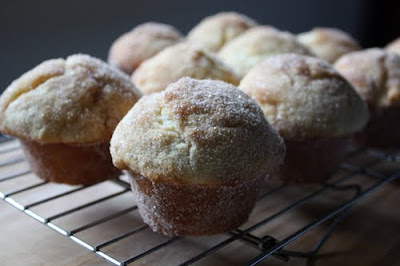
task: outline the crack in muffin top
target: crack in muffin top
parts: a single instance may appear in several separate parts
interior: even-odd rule
[[[394,106],[400,106],[400,56],[395,53],[378,48],[373,48],[347,54],[338,59],[334,67],[352,84],[361,96],[371,108],[384,108]]]
[[[347,53],[362,49],[361,48],[357,41],[351,36],[347,33],[338,29],[334,28],[317,27],[307,32],[302,33],[297,35],[297,39],[304,45],[310,49],[315,55],[322,59],[323,59],[332,64],[341,56]]]
[[[163,92],[145,96],[133,107],[117,126],[111,141],[111,152],[114,164],[119,168],[129,170],[135,174],[142,175],[154,181],[160,181],[180,183],[225,183],[261,177],[272,171],[276,166],[282,162],[285,147],[282,140],[266,121],[259,106],[245,94],[235,87],[222,81],[202,80],[197,80],[186,77],[172,84]]]
[[[301,44],[294,35],[288,32],[280,31],[273,27],[269,26],[256,26],[246,31],[226,44],[218,53],[222,61],[232,68],[242,77],[255,65],[267,57],[277,54],[286,53],[295,53],[299,54],[312,55],[308,48]]]
[[[226,65],[213,53],[205,50],[189,43],[180,43],[165,49],[153,57],[145,60],[133,74],[132,79],[133,83],[145,94],[149,94],[162,91],[170,84],[186,76],[198,79],[208,79],[221,80],[236,85],[238,84],[240,79],[232,69]]]
[[[47,60],[26,73],[12,83],[5,91],[0,98],[0,129],[3,133],[44,143],[67,143],[72,144],[108,142],[116,125],[139,98],[141,94],[130,81],[129,77],[119,70],[97,59],[86,55],[79,54],[70,56],[66,59],[57,59]]]
[[[198,24],[188,33],[187,40],[205,49],[215,52],[219,50],[227,43],[244,32],[248,29],[257,25],[257,22],[250,18],[242,14],[235,12],[221,12],[214,15],[206,17]]]
[[[323,60],[312,57],[294,54],[283,54],[270,57],[255,66],[242,80],[239,87],[259,103],[268,122],[285,138],[296,140],[300,140],[325,137],[342,137],[362,129],[368,120],[368,111],[366,105],[350,84],[329,64]]]
[[[119,68],[128,74],[130,74],[145,60],[153,56],[162,50],[183,40],[183,35],[176,29],[172,26],[167,24],[152,22],[147,22],[137,26],[130,31],[124,34],[114,41],[110,49],[108,57],[108,62],[113,65]]]

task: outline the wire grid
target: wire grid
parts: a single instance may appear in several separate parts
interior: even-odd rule
[[[303,197],[274,213],[266,215],[246,228],[234,230],[228,233],[229,237],[185,261],[179,265],[190,265],[224,248],[234,242],[239,241],[257,250],[259,254],[253,258],[249,258],[248,265],[256,265],[268,257],[272,256],[283,261],[287,261],[292,257],[312,258],[326,241],[340,221],[344,218],[354,203],[386,184],[400,176],[400,156],[396,150],[385,152],[364,148],[355,148],[350,148],[345,160],[339,168],[347,173],[336,179],[331,178]],[[121,190],[111,194],[50,216],[44,217],[32,210],[32,208],[70,195],[85,191],[89,186],[82,186],[26,204],[19,203],[14,197],[36,188],[48,185],[44,180],[25,187],[19,188],[10,192],[0,192],[1,199],[36,220],[70,239],[98,256],[115,265],[127,265],[183,239],[183,237],[172,237],[146,250],[127,258],[120,259],[104,251],[105,248],[149,228],[146,224],[142,224],[114,237],[105,240],[92,246],[77,234],[137,210],[137,206],[130,206],[122,210],[100,218],[89,223],[67,230],[58,225],[54,221],[63,217],[94,206],[100,203],[105,202],[130,191],[129,183],[121,179],[110,181],[103,181],[107,183],[112,182],[120,186]],[[351,192],[351,196],[346,199],[327,213],[291,234],[280,240],[270,235],[257,236],[254,232],[261,227],[267,225],[287,213],[305,204],[318,196],[323,195],[329,191],[344,191]],[[310,251],[306,252],[299,252],[285,249],[288,245],[325,222],[330,222],[327,230],[323,233]],[[4,155],[20,150],[19,145],[6,146],[12,139],[1,137],[0,142],[0,169],[25,161],[23,156],[4,160]],[[0,176],[0,184],[26,176],[31,171],[27,170]],[[281,192],[289,186],[286,185],[278,185],[272,189],[261,194],[258,198],[258,202],[273,195]],[[396,169],[389,174],[378,171],[373,167],[386,162],[394,163]],[[369,178],[374,182],[366,187],[352,180],[360,174]],[[361,155],[368,155],[373,159],[361,165],[351,163],[352,159]]]

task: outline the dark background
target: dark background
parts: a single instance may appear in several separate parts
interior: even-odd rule
[[[255,19],[261,24],[271,24],[278,28],[296,33],[308,30],[315,26],[324,26],[337,27],[351,33],[365,47],[382,46],[396,37],[400,35],[400,1],[351,0],[324,1],[320,0],[297,1],[295,0],[249,1],[232,0],[228,1],[206,0],[189,1],[179,0],[157,1],[149,0],[143,1],[67,0],[23,1],[1,0],[0,5],[0,49],[1,53],[0,68],[0,91],[4,90],[10,82],[18,77],[23,73],[46,59],[61,57],[80,52],[87,53],[106,60],[109,47],[115,38],[139,24],[148,21],[157,21],[172,24],[185,33],[201,20],[205,16],[221,11],[236,11],[241,12]]]

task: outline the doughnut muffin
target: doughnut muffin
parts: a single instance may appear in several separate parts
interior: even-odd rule
[[[310,183],[324,180],[335,170],[343,158],[347,140],[353,133],[362,129],[368,118],[368,111],[366,105],[350,84],[329,64],[325,61],[317,58],[294,54],[284,54],[267,58],[255,66],[242,80],[239,87],[252,98],[256,100],[261,107],[267,120],[278,132],[284,139],[286,146],[286,155],[284,164],[279,171],[272,175],[274,179],[290,183]]]
[[[308,32],[302,33],[296,36],[300,42],[307,47],[318,57],[327,61],[332,64],[341,56],[347,53],[355,51],[360,49],[358,42],[351,36],[345,32],[335,28],[331,28],[317,27]]]
[[[245,94],[233,86],[222,81],[198,80],[185,77],[170,85],[164,91],[143,97],[128,113],[117,126],[111,141],[111,153],[115,166],[128,171],[131,175],[132,187],[142,217],[152,230],[167,235],[209,235],[223,232],[236,228],[246,220],[254,205],[260,185],[268,174],[282,161],[284,154],[284,144],[279,136],[266,121],[259,106]]]
[[[204,49],[216,52],[224,46],[228,42],[242,33],[248,29],[258,24],[255,21],[245,15],[234,12],[221,12],[214,15],[205,18],[188,33],[187,38],[188,41],[193,43]]]
[[[391,52],[393,52],[399,55],[400,55],[400,37],[396,39],[389,43],[386,47],[387,50]]]
[[[370,119],[364,131],[355,136],[355,140],[356,144],[377,147],[400,147],[400,82],[400,56],[392,52],[377,48],[372,48],[366,50],[350,53],[339,58],[335,65],[335,67],[355,88],[368,105],[370,113]]]
[[[133,74],[132,79],[133,83],[140,89],[143,94],[149,94],[162,91],[170,84],[186,76],[198,79],[206,79],[221,80],[236,85],[239,83],[239,77],[227,66],[218,59],[214,54],[189,43],[181,43],[176,45],[166,48],[155,56],[143,62]]]
[[[148,22],[137,26],[130,31],[124,34],[114,41],[109,51],[108,62],[122,70],[128,74],[131,74],[144,60],[153,56],[165,48],[175,44],[183,40],[182,34],[172,26],[165,24],[152,22]]]
[[[3,133],[17,137],[20,141],[33,172],[46,181],[50,181],[71,184],[90,184],[107,179],[117,177],[121,171],[113,166],[109,150],[109,143],[114,129],[117,124],[139,98],[140,94],[130,81],[127,75],[99,60],[87,55],[78,54],[70,56],[66,59],[54,59],[43,62],[14,81],[5,91],[0,98],[0,129]]]
[[[244,76],[252,67],[265,58],[274,54],[287,53],[293,53],[311,55],[311,53],[307,48],[297,41],[295,36],[287,32],[283,32],[269,26],[258,26],[250,29],[245,32],[225,45],[218,53],[223,62],[232,67],[240,76]]]

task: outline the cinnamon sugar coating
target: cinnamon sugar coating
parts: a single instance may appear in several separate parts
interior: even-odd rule
[[[287,53],[293,53],[311,55],[311,52],[297,40],[295,36],[287,32],[280,31],[270,26],[258,26],[250,29],[225,45],[218,53],[224,63],[232,67],[239,75],[244,76],[252,67],[265,58],[274,54]]]
[[[284,142],[266,121],[259,106],[245,94],[233,86],[222,81],[204,80],[197,80],[186,77],[168,86],[166,90],[162,92],[143,97],[128,113],[117,126],[111,141],[111,153],[114,164],[121,169],[126,169],[137,175],[144,176],[154,181],[201,184],[230,183],[242,180],[249,180],[261,177],[272,171],[277,165],[281,163],[284,155]]]
[[[317,27],[310,31],[299,34],[297,37],[300,42],[311,50],[314,54],[320,58],[325,60],[328,62],[333,64],[339,57],[347,53],[355,51],[360,49],[358,42],[351,36],[345,32],[335,28],[331,28]]]
[[[351,86],[331,65],[320,59],[312,57],[293,54],[284,54],[267,58],[256,66],[243,78],[239,87],[259,103],[267,120],[284,138],[301,140],[325,137],[335,137],[347,135],[362,129],[367,121],[368,113],[366,105]]]
[[[392,52],[377,48],[373,48],[347,54],[338,59],[334,67],[354,86],[357,91],[370,107],[377,108],[384,108],[394,106],[400,106],[400,56]]]
[[[141,216],[146,224],[154,231],[170,236],[182,236],[186,235],[197,236],[217,234],[227,232],[237,228],[246,221],[254,206],[261,185],[265,182],[265,178],[260,178],[249,180],[244,180],[235,184],[198,184],[198,183],[182,185],[168,182],[153,182],[152,180],[142,176],[132,175],[131,177],[132,191]]]
[[[214,15],[205,18],[198,24],[188,33],[187,40],[203,48],[211,51],[216,52],[220,49],[227,43],[248,29],[257,25],[257,23],[252,19],[242,14],[235,12],[221,12]]]
[[[63,143],[67,144],[92,143],[101,143],[108,142],[116,125],[139,98],[141,94],[130,81],[128,76],[98,59],[86,55],[78,54],[70,56],[66,59],[54,59],[46,61],[24,74],[10,85],[0,97],[0,130],[7,134],[44,143]]]
[[[108,62],[113,65],[130,74],[145,60],[153,56],[165,48],[175,44],[183,40],[183,35],[176,29],[172,26],[165,24],[153,22],[149,22],[137,26],[130,31],[124,34],[114,41],[110,49],[108,57]]]
[[[218,59],[214,54],[189,43],[181,43],[165,49],[153,57],[143,62],[133,74],[132,79],[133,83],[145,94],[149,94],[164,90],[170,84],[186,76],[198,79],[208,79],[221,80],[236,85],[239,83],[239,77],[227,66]]]

